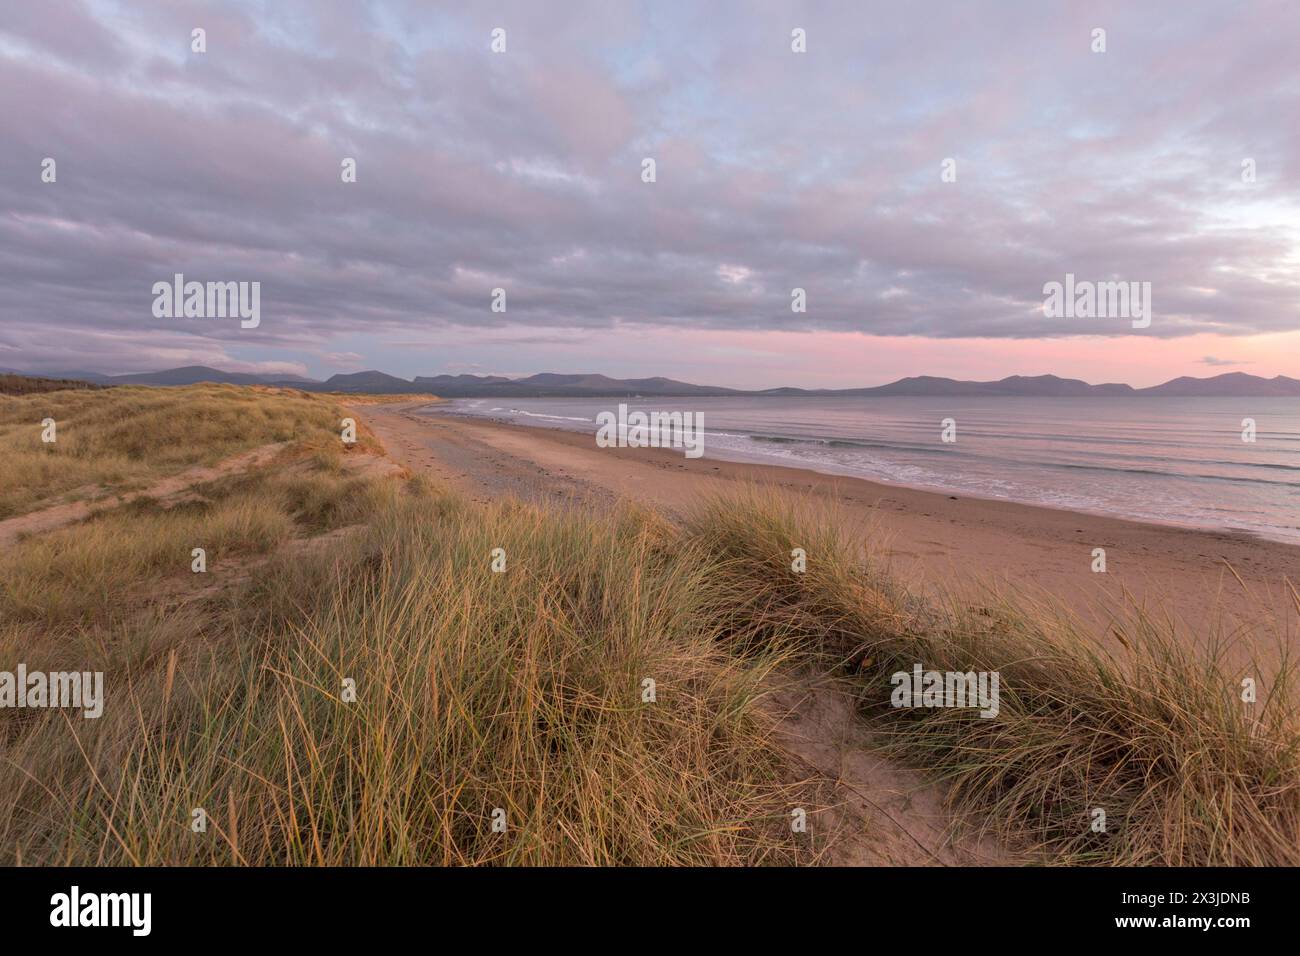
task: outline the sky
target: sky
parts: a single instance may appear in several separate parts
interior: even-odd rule
[[[797,2],[289,0],[5,0],[0,23],[0,367],[35,372],[139,372],[186,365],[319,377],[374,368],[398,375],[600,372],[621,377],[657,375],[734,387],[874,385],[916,373],[975,379],[1041,373],[1146,386],[1180,375],[1300,374],[1300,17],[1293,0],[1106,2],[1012,0]],[[154,284],[180,274],[189,282],[259,282],[261,316],[255,329],[229,317],[156,315]],[[1045,286],[1071,275],[1085,282],[1150,283],[1151,324],[1140,329],[1126,316],[1060,317],[1044,314]]]

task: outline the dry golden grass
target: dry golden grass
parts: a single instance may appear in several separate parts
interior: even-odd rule
[[[1294,670],[1284,650],[1259,663],[1233,665],[1228,639],[1214,633],[1191,634],[1140,613],[1130,614],[1123,650],[1112,653],[1065,613],[1017,605],[1013,598],[983,609],[917,596],[881,570],[864,539],[832,514],[811,512],[778,495],[753,490],[704,505],[688,522],[686,540],[720,562],[726,579],[712,582],[718,613],[729,621],[735,647],[795,646],[855,676],[863,710],[893,752],[947,781],[953,800],[975,826],[1059,862],[1191,866],[1300,864],[1300,736],[1297,732]],[[920,663],[925,670],[1000,673],[1000,713],[987,720],[971,709],[891,707],[891,676]],[[1260,686],[1260,703],[1243,704],[1241,679],[1250,675]],[[807,573],[790,572],[790,550],[807,549]],[[1092,829],[1096,809],[1106,813],[1106,833]]]
[[[818,862],[824,838],[790,833],[790,810],[817,802],[775,739],[766,695],[776,674],[819,666],[857,687],[862,710],[894,753],[944,779],[969,822],[1057,863],[1296,864],[1300,830],[1300,763],[1287,664],[1269,674],[1262,705],[1241,704],[1236,673],[1213,640],[1196,643],[1140,618],[1128,629],[1125,653],[1108,653],[1068,620],[1012,604],[974,609],[911,594],[872,560],[869,536],[783,497],[750,491],[706,504],[679,526],[647,512],[586,513],[505,503],[483,508],[416,480],[353,473],[338,446],[333,400],[217,386],[217,420],[248,400],[272,403],[263,423],[289,413],[294,446],[265,468],[205,484],[180,503],[140,502],[20,544],[0,560],[0,670],[103,670],[107,701],[98,720],[58,710],[0,710],[0,863],[349,865],[353,864],[714,865]],[[988,721],[965,709],[891,709],[889,676],[919,663],[932,669],[1001,673],[1000,715]],[[186,416],[184,389],[150,392],[133,414],[148,421]],[[137,458],[165,471],[180,460],[149,444]],[[208,548],[209,574],[189,573],[191,547]],[[793,547],[808,552],[807,572],[791,571]],[[1107,811],[1107,833],[1092,833],[1092,809]],[[506,571],[492,571],[492,549],[505,549]],[[190,829],[197,808],[208,818],[206,833]],[[240,441],[218,427],[224,455]],[[123,434],[139,434],[131,418],[114,421]],[[505,833],[492,830],[495,810],[504,811]],[[655,701],[642,699],[646,678],[655,681]],[[103,413],[83,405],[80,422]]]
[[[9,862],[192,864],[711,864],[793,862],[812,853],[787,825],[798,796],[759,705],[763,684],[778,656],[742,661],[725,652],[697,606],[711,567],[665,550],[667,529],[649,515],[594,520],[513,505],[484,509],[424,491],[391,497],[361,538],[340,541],[330,552],[285,554],[262,567],[229,603],[178,630],[168,618],[140,621],[130,643],[119,650],[106,631],[96,667],[107,672],[108,704],[102,719],[68,721],[56,713],[4,714],[12,728],[0,767],[0,848]],[[190,832],[191,812],[201,806],[213,818],[208,834]],[[28,667],[70,665],[69,655],[46,652]],[[491,572],[489,547],[505,547],[509,569]],[[0,644],[0,666],[13,666],[18,647]],[[656,702],[642,702],[645,677],[656,680]],[[507,832],[492,832],[494,809],[504,810]],[[356,681],[356,701],[342,700],[347,678]]]
[[[98,514],[88,521],[33,538],[0,555],[0,620],[52,624],[109,620],[115,611],[135,605],[159,580],[190,575],[193,548],[203,548],[210,571],[247,565],[252,557],[268,554],[296,537],[319,533],[368,520],[385,486],[346,473],[331,460],[314,458],[229,477],[199,486],[178,504],[164,505],[147,498]]]
[[[0,395],[0,445],[6,452],[0,459],[0,519],[32,511],[63,498],[86,498],[140,487],[194,465],[211,465],[237,453],[268,444],[293,442],[336,451],[341,419],[347,415],[333,399],[294,390],[223,385],[198,385],[179,388],[118,387],[102,390],[61,391],[21,396]],[[54,419],[56,442],[42,442],[43,420]]]
[[[101,719],[46,710],[0,711],[0,860],[11,863],[226,864],[752,864],[812,860],[817,849],[788,823],[793,806],[813,807],[771,738],[770,714],[761,706],[766,678],[782,661],[775,652],[742,661],[726,651],[698,604],[711,571],[705,556],[678,552],[671,528],[649,513],[596,518],[519,506],[474,507],[413,480],[355,478],[329,453],[308,443],[261,472],[222,479],[173,508],[150,502],[117,509],[78,526],[22,542],[1,566],[0,669],[104,671],[107,702]],[[209,574],[190,574],[190,548],[209,546]],[[506,548],[508,572],[491,571],[491,548]],[[196,807],[211,818],[205,835],[189,829]],[[505,811],[507,833],[492,832],[494,809]],[[344,677],[356,681],[356,701],[342,701]],[[655,702],[642,701],[646,677],[656,681]],[[365,523],[350,535],[313,537]]]

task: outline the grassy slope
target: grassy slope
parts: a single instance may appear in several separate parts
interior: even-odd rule
[[[0,519],[34,510],[64,497],[95,497],[106,492],[133,489],[196,465],[211,465],[234,454],[268,444],[292,441],[324,447],[339,434],[342,411],[334,402],[294,390],[213,385],[178,388],[119,387],[102,390],[68,390],[16,396],[0,395],[0,445],[6,452],[0,459]],[[56,422],[56,442],[42,442],[42,422],[49,417]]]
[[[725,580],[714,582],[721,612],[735,621],[733,639],[745,646],[792,642],[854,674],[861,707],[894,753],[947,779],[955,802],[984,830],[1036,849],[1054,862],[1190,865],[1300,865],[1300,739],[1296,732],[1294,669],[1283,653],[1280,664],[1231,667],[1228,635],[1179,633],[1173,625],[1139,614],[1116,613],[1125,622],[1122,652],[1112,653],[1064,613],[1015,605],[1015,599],[980,608],[916,596],[882,570],[858,536],[830,516],[809,514],[787,499],[753,492],[704,505],[688,524],[687,540],[722,562]],[[890,707],[891,674],[910,673],[917,662],[926,670],[999,672],[1001,707],[996,719],[983,719],[970,709]],[[797,545],[809,553],[807,574],[789,574],[789,551]],[[1260,703],[1243,704],[1241,680],[1255,678]],[[1105,833],[1092,828],[1098,808],[1106,813]]]
[[[863,708],[898,753],[945,777],[972,820],[1063,862],[1297,863],[1297,744],[1284,686],[1270,685],[1267,706],[1236,701],[1237,675],[1150,624],[1133,628],[1124,657],[1107,656],[1060,621],[927,603],[890,580],[835,517],[801,512],[788,501],[751,494],[705,506],[682,527],[634,510],[592,517],[507,503],[479,508],[417,480],[360,478],[341,462],[332,399],[302,398],[301,449],[260,472],[201,488],[202,498],[173,508],[139,504],[21,545],[0,570],[0,668],[105,670],[109,700],[99,721],[55,711],[0,711],[0,861],[35,863],[741,864],[816,861],[820,845],[788,828],[790,808],[815,804],[773,739],[763,697],[773,671],[818,665],[850,675]],[[889,709],[889,674],[917,662],[940,669],[1001,671],[1003,713],[994,721],[951,710]],[[139,412],[202,431],[193,414],[240,422],[253,390],[229,388],[200,413],[180,401]],[[208,575],[189,574],[190,547],[210,546]],[[790,571],[793,546],[808,550],[808,573]],[[191,814],[201,806],[211,820],[205,834],[190,831]],[[1090,831],[1094,807],[1107,810],[1108,834]],[[491,571],[491,549],[505,549],[506,572]],[[505,810],[506,833],[492,832],[494,809]],[[642,701],[644,678],[656,681],[656,701]],[[174,464],[151,444],[144,458]]]
[[[725,652],[696,608],[708,567],[667,548],[670,530],[652,515],[625,515],[613,522],[515,507],[475,508],[417,482],[349,477],[328,459],[335,410],[309,410],[321,424],[301,439],[316,452],[201,489],[203,499],[168,509],[144,504],[101,515],[87,524],[24,542],[0,567],[0,669],[91,669],[105,671],[109,699],[102,719],[88,721],[61,711],[0,710],[0,861],[33,863],[752,863],[811,859],[807,837],[793,838],[786,820],[798,797],[759,704],[763,679],[779,655],[741,662]],[[209,574],[188,572],[193,546],[209,546]],[[191,814],[201,806],[212,820],[205,835],[190,832]],[[507,549],[507,573],[491,572],[492,547]],[[492,832],[492,811],[506,811],[507,834]],[[641,701],[645,677],[657,681],[656,702]],[[356,680],[357,700],[342,701],[344,677]],[[312,537],[360,524],[346,537]],[[196,414],[176,401],[172,418]]]

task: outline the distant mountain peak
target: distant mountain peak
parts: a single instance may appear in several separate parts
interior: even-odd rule
[[[515,397],[520,398],[575,397],[629,398],[735,396],[922,396],[945,397],[984,396],[1069,397],[1079,396],[1234,397],[1300,397],[1300,380],[1279,374],[1269,379],[1236,370],[1205,378],[1182,376],[1156,386],[1137,389],[1122,383],[1093,384],[1052,374],[1008,376],[996,381],[966,381],[930,375],[909,376],[884,385],[843,389],[811,389],[780,387],[755,391],[691,384],[660,376],[621,380],[598,373],[543,373],[513,379],[498,375],[446,374],[405,379],[374,369],[333,375],[323,382],[290,375],[227,372],[197,365],[155,372],[111,376],[87,372],[45,372],[29,374],[105,384],[184,385],[206,382],[279,385],[307,390],[389,394],[430,393],[445,397]],[[11,374],[26,375],[20,371],[0,369]]]

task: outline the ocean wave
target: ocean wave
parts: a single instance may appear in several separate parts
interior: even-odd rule
[[[749,440],[761,443],[783,445],[800,445],[814,447],[875,449],[926,454],[942,454],[944,450],[921,444],[916,444],[897,442],[877,442],[832,438],[804,437],[758,434],[747,434]]]
[[[1126,468],[1078,463],[1055,463],[1053,467],[1076,470],[1122,474],[1148,475],[1168,479],[1172,478],[1235,483],[1245,483],[1300,488],[1300,482],[1279,481],[1262,478],[1183,472],[1172,472],[1165,470]]]
[[[507,410],[513,414],[522,415],[531,418],[562,421],[572,421],[590,423],[594,423],[594,419],[583,417],[564,416],[536,413],[521,409],[511,408]]]

